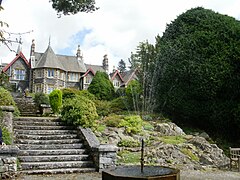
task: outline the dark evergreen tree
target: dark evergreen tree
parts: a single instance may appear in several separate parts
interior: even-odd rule
[[[240,113],[240,52],[240,22],[229,16],[219,14],[203,8],[194,8],[182,14],[168,26],[161,39],[157,65],[158,73],[157,75],[158,79],[158,95],[159,109],[173,116],[176,121],[184,121],[207,129],[211,132],[217,132],[225,135],[234,137],[239,139],[240,121],[239,115]]]
[[[93,78],[91,83],[88,88],[88,91],[96,96],[97,99],[104,100],[112,100],[115,96],[115,92],[114,87],[112,83],[109,79],[108,75],[104,72],[100,72],[98,71]]]
[[[126,64],[123,59],[121,59],[118,64],[118,68],[117,68],[120,72],[121,73],[125,72],[126,70]]]

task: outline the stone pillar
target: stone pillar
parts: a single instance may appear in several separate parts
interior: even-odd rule
[[[0,110],[2,110],[2,112],[3,116],[2,121],[0,121],[3,125],[3,126],[7,128],[7,129],[12,135],[13,129],[13,117],[14,107],[12,106],[0,106]]]

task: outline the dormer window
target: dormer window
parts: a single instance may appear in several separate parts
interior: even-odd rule
[[[25,78],[25,70],[23,69],[14,69],[14,79],[17,80],[24,80]]]

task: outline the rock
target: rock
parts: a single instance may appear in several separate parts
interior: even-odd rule
[[[157,124],[156,123],[155,128],[156,131],[161,133],[161,135],[166,136],[170,136],[185,135],[185,134],[182,129],[175,124],[173,123],[159,123],[161,124]]]
[[[199,134],[199,136],[205,138],[206,140],[210,140],[210,139],[209,135],[205,132],[203,132]]]

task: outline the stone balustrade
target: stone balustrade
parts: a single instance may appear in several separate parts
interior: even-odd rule
[[[85,128],[78,127],[78,133],[80,133],[80,136],[84,138],[84,143],[88,148],[93,159],[96,167],[98,171],[101,171],[107,168],[110,168],[115,167],[117,156],[117,152],[118,148],[114,145],[108,144],[100,144],[94,133],[88,128],[85,129]]]

